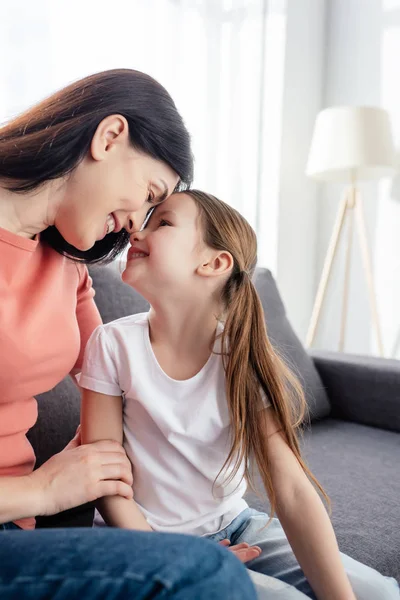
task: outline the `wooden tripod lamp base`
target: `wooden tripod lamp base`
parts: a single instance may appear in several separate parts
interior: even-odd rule
[[[330,241],[324,264],[321,278],[319,284],[306,340],[307,347],[312,347],[320,319],[322,309],[339,244],[344,235],[345,226],[347,226],[347,242],[345,264],[340,331],[339,346],[339,351],[344,352],[346,326],[348,310],[351,259],[354,225],[355,221],[363,263],[363,267],[367,285],[373,325],[375,331],[378,348],[380,356],[384,356],[382,337],[378,314],[376,298],[374,287],[372,264],[368,244],[362,200],[358,191],[354,185],[346,190],[340,203],[335,224]]]
[[[307,347],[313,344],[320,319],[322,308],[338,247],[347,226],[347,238],[339,345],[339,350],[344,351],[348,306],[351,259],[354,223],[357,231],[367,285],[373,325],[375,331],[379,353],[383,357],[383,346],[374,287],[372,267],[361,196],[355,185],[356,180],[377,180],[383,177],[394,176],[396,163],[392,132],[388,113],[379,107],[359,107],[343,106],[325,109],[318,114],[315,125],[306,172],[308,176],[319,181],[351,182],[350,186],[345,192],[341,201],[324,264],[306,340]]]

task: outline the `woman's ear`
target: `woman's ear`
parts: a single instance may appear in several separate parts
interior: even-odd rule
[[[126,118],[120,115],[109,115],[100,122],[93,136],[90,148],[91,157],[95,160],[98,161],[106,159],[109,155],[110,151],[121,147],[129,142],[129,128]]]
[[[198,274],[204,277],[212,277],[224,275],[228,275],[231,271],[233,267],[234,263],[233,257],[229,252],[225,251],[215,252],[206,259],[197,269]]]

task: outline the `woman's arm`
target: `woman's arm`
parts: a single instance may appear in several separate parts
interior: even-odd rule
[[[103,441],[82,447],[78,441],[79,433],[63,451],[53,456],[38,469],[26,476],[0,478],[0,523],[41,515],[52,515],[97,499],[105,495],[117,494],[126,498],[132,498],[132,476],[129,462],[121,445],[114,441]],[[120,473],[119,480],[114,475],[116,469]]]
[[[277,501],[277,514],[295,555],[313,590],[320,600],[356,600],[342,563],[335,535],[329,517],[319,496],[281,434],[272,409],[268,408],[263,412],[265,432],[271,464],[271,474]]]
[[[21,476],[19,477],[4,477],[0,478],[0,523],[4,523],[28,517],[34,517],[41,513],[40,492],[32,480],[30,476]]]
[[[122,445],[123,439],[123,418],[122,396],[111,396],[86,389],[82,389],[81,426],[82,443],[90,443],[105,439],[114,440]],[[133,500],[115,496],[107,496],[99,500],[97,504],[99,511],[108,525],[121,528],[151,531],[151,528],[136,504]],[[115,479],[120,479],[120,474],[116,469]]]

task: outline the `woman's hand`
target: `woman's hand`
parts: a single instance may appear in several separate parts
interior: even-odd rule
[[[222,541],[221,540],[220,545],[227,547],[227,549],[234,553],[237,558],[242,562],[245,563],[255,559],[260,555],[262,551],[260,547],[256,546],[251,546],[247,543],[243,543],[231,546],[229,540],[226,539]]]
[[[116,441],[106,440],[86,445],[80,446],[80,427],[76,434],[63,451],[55,455],[29,476],[37,505],[36,515],[52,515],[102,497],[118,495],[127,498],[133,498],[132,485],[133,479],[131,465],[122,446]]]

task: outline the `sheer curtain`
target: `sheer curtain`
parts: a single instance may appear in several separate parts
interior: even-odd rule
[[[94,72],[117,67],[135,68],[149,73],[163,84],[172,95],[191,133],[196,163],[194,185],[215,194],[241,211],[255,228],[259,237],[259,262],[275,270],[276,262],[282,96],[284,69],[286,25],[286,0],[115,0],[111,2],[91,0],[2,0],[0,7],[0,54],[3,58],[0,67],[0,117],[3,121],[69,82]]]

